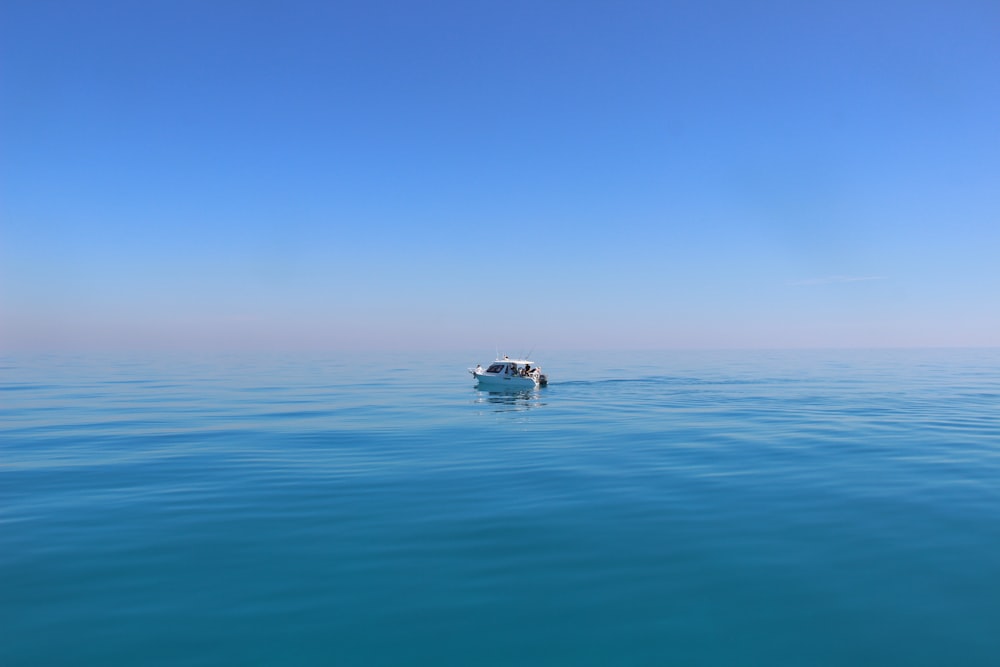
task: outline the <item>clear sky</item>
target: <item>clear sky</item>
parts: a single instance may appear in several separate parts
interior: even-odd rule
[[[945,346],[1000,345],[1000,4],[993,0],[784,2],[627,1],[281,2],[180,0],[100,1],[0,0],[0,349],[178,348],[377,349],[484,349]]]

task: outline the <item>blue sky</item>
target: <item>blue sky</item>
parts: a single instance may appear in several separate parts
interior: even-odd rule
[[[93,3],[2,0],[0,21],[0,349],[480,349],[1000,346],[1000,5],[994,2],[209,2],[177,0]]]

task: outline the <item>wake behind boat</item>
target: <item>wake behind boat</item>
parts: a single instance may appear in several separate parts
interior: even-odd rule
[[[522,359],[510,359],[506,355],[502,359],[498,359],[484,370],[480,365],[469,369],[470,373],[474,376],[478,386],[491,389],[497,388],[508,389],[529,389],[539,386],[547,386],[547,377],[533,361]]]

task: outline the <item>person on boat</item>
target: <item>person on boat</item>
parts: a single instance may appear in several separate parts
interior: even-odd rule
[[[530,364],[526,364],[526,365],[522,374],[525,378],[526,377],[530,375],[532,371],[531,370]]]

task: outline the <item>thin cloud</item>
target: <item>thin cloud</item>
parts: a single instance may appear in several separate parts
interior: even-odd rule
[[[888,279],[884,276],[829,276],[825,277],[802,280],[788,283],[793,286],[810,286],[862,282],[875,281]]]

